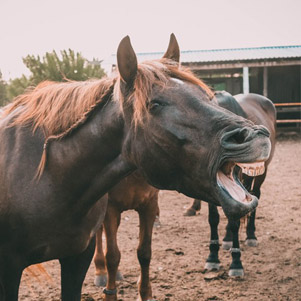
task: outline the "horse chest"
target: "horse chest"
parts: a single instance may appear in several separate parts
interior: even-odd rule
[[[104,219],[106,203],[100,200],[90,209],[86,215],[79,217],[73,214],[69,214],[66,211],[65,215],[55,215],[49,219],[47,223],[40,224],[38,228],[35,224],[36,231],[29,231],[31,235],[28,240],[29,248],[28,256],[30,263],[33,263],[56,258],[61,258],[78,254],[85,250],[98,229],[102,223]]]

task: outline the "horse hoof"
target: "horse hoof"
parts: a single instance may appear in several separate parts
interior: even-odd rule
[[[245,244],[250,247],[257,247],[258,244],[257,239],[246,239]]]
[[[186,216],[195,216],[196,214],[196,210],[192,208],[190,208],[186,210],[183,215]]]
[[[244,275],[244,270],[242,269],[230,269],[229,272],[229,276],[232,277],[243,277]]]
[[[231,241],[222,241],[222,248],[225,250],[230,250],[232,248],[233,242]]]
[[[214,270],[219,270],[220,268],[220,263],[210,262],[206,262],[205,265],[205,270],[211,271]]]
[[[117,281],[122,281],[124,279],[123,276],[120,271],[117,271],[116,278]]]
[[[96,275],[94,279],[94,282],[95,286],[100,287],[105,287],[107,282],[107,276],[105,275]]]

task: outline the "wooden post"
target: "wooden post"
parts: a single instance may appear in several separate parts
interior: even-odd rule
[[[246,65],[244,68],[243,66],[243,94],[248,94],[249,92],[249,69]]]
[[[263,67],[263,96],[268,97],[268,71],[267,67]]]

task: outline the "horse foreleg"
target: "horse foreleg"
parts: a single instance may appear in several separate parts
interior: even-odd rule
[[[105,286],[107,282],[107,272],[105,266],[105,261],[103,249],[103,243],[102,239],[103,229],[103,225],[102,225],[96,234],[96,246],[93,261],[94,261],[95,269],[95,275],[94,284],[99,287],[105,287]]]
[[[256,230],[255,226],[255,222],[256,210],[254,210],[250,215],[248,219],[247,227],[246,232],[247,236],[246,241],[246,245],[254,247],[256,247],[258,243],[257,242],[257,238],[255,234],[255,230]],[[254,179],[253,189],[249,192],[254,195],[259,199],[260,199],[261,192],[260,190],[261,186],[265,179],[267,171],[267,168],[265,172],[263,175],[262,175]]]
[[[233,235],[233,244],[231,249],[230,250],[232,257],[232,262],[230,266],[229,275],[234,277],[237,276],[243,276],[244,272],[242,264],[240,259],[241,255],[241,253],[239,243],[239,234],[240,220],[229,220],[229,227]]]
[[[229,221],[229,219],[226,227],[226,233],[224,239],[223,237],[222,248],[225,250],[230,250],[233,245],[233,233],[232,233]]]
[[[3,259],[6,257],[3,257],[0,263],[0,300],[3,301],[17,301],[18,299],[18,295],[19,287],[23,269],[15,266],[14,262],[16,258],[9,259]]]
[[[193,203],[190,208],[189,208],[184,212],[184,216],[195,216],[197,211],[200,211],[201,207],[201,201],[197,199],[194,199]]]
[[[152,232],[154,223],[158,209],[158,205],[157,200],[152,200],[149,202],[149,206],[145,207],[143,210],[139,210],[140,231],[139,234],[139,245],[137,249],[137,255],[140,265],[141,271],[140,276],[138,282],[138,287],[140,296],[140,300],[144,301],[152,299],[152,291],[149,274],[149,269],[151,258],[151,252]]]
[[[95,237],[94,237],[85,251],[78,255],[65,258],[59,260],[61,265],[61,289],[62,301],[81,301],[81,291],[83,282],[92,259],[95,248]]]
[[[208,219],[210,226],[211,233],[210,238],[210,247],[209,245],[210,252],[209,256],[206,261],[205,268],[207,270],[219,270],[220,266],[220,262],[218,257],[219,247],[218,227],[219,221],[219,214],[216,206],[214,205],[208,204],[209,214]]]
[[[107,245],[106,256],[105,255],[106,261],[106,266],[108,275],[108,279],[106,287],[104,290],[104,301],[117,301],[116,277],[120,260],[121,255],[117,243],[117,232],[120,222],[120,212],[113,207],[109,206],[108,207],[104,223],[104,227],[106,236]]]
[[[250,215],[248,218],[247,229],[246,228],[247,237],[245,242],[247,246],[256,247],[257,245],[257,238],[255,235],[255,220],[256,210],[254,210]]]
[[[260,199],[261,192],[260,190],[261,186],[265,179],[267,172],[267,166],[265,172],[265,173],[261,175],[254,178],[244,176],[244,185],[250,193],[254,195],[259,199]],[[248,220],[246,231],[247,237],[245,242],[247,246],[251,246],[253,247],[257,246],[257,239],[255,235],[255,230],[256,230],[255,226],[255,222],[256,210],[255,210],[249,215]]]

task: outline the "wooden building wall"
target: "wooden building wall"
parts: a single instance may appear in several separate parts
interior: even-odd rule
[[[292,103],[301,103],[301,65],[294,65],[290,66],[276,66],[266,67],[267,76],[266,91],[264,91],[264,67],[249,67],[249,85],[250,93],[256,93],[262,95],[266,94],[275,104]],[[197,75],[216,91],[225,90],[229,92],[233,95],[243,93],[243,75],[242,68],[228,68],[230,69],[199,70],[195,71]],[[282,120],[301,120],[301,106],[293,106],[285,107],[281,106],[277,106],[277,119]]]

